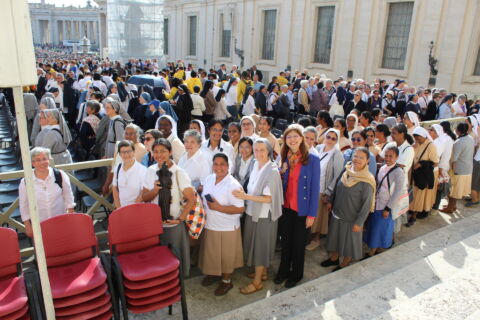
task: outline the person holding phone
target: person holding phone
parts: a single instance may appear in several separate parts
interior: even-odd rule
[[[154,142],[152,147],[155,163],[148,168],[143,185],[142,197],[143,201],[158,204],[158,195],[160,188],[158,181],[157,172],[165,163],[172,174],[172,178],[170,213],[173,219],[164,221],[163,229],[164,231],[161,238],[163,245],[171,244],[180,251],[183,261],[183,269],[185,276],[188,276],[190,267],[190,244],[184,222],[188,214],[196,202],[195,192],[190,179],[187,173],[172,161],[172,146],[168,140],[161,138]]]
[[[229,158],[223,153],[218,153],[213,156],[213,173],[205,178],[202,195],[206,216],[206,224],[200,246],[199,267],[206,276],[202,282],[202,286],[209,286],[220,281],[215,291],[215,296],[223,296],[234,287],[230,277],[235,269],[243,266],[243,254],[242,241],[240,227],[240,217],[245,208],[244,201],[235,197],[232,192],[243,188],[240,184],[229,172]]]

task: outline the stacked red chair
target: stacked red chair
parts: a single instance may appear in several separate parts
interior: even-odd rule
[[[121,302],[124,319],[128,319],[128,310],[134,313],[142,313],[154,311],[168,307],[171,315],[173,303],[181,302],[182,313],[183,319],[188,319],[188,314],[185,296],[181,261],[170,246],[162,246],[160,240],[163,230],[161,213],[158,205],[142,203],[129,205],[118,209],[110,214],[108,231],[109,235],[109,242],[112,258],[112,267],[117,286],[117,290]]]
[[[4,320],[31,319],[43,319],[38,302],[38,293],[34,285],[35,281],[33,277],[38,275],[31,273],[30,279],[26,280],[23,274],[22,270],[20,252],[18,241],[17,234],[14,230],[7,228],[0,228],[0,243],[2,247],[0,255],[0,319]]]
[[[103,320],[114,318],[119,319],[118,305],[116,295],[110,273],[111,269],[109,259],[105,256],[97,257],[97,242],[91,217],[84,214],[64,214],[46,220],[41,223],[42,233],[49,277],[56,317],[57,320],[67,319],[72,320],[96,319]]]

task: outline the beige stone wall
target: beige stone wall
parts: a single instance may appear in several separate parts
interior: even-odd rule
[[[465,92],[471,96],[480,94],[480,76],[472,76],[480,44],[480,1],[476,0],[211,0],[207,1],[191,0],[177,1],[165,0],[164,16],[169,19],[169,53],[167,60],[183,59],[201,67],[218,66],[222,63],[231,64],[240,64],[240,59],[233,51],[235,39],[239,48],[244,50],[245,66],[256,64],[260,70],[273,74],[289,65],[294,70],[308,68],[313,73],[324,73],[331,77],[342,75],[346,77],[349,70],[353,71],[353,78],[363,78],[368,81],[372,81],[376,78],[384,78],[390,80],[397,78],[406,79],[411,85],[427,85],[430,71],[428,63],[429,45],[430,41],[435,41],[434,55],[439,61],[437,67],[439,71],[436,86],[443,87],[455,92]],[[388,12],[388,2],[414,1],[414,7],[404,70],[394,70],[382,69],[381,65]],[[330,64],[321,64],[313,63],[317,17],[317,7],[324,5],[335,5],[335,17]],[[277,17],[275,51],[274,59],[267,61],[261,60],[261,50],[263,31],[263,9],[277,9]],[[220,58],[220,16],[222,12],[233,12],[232,52],[230,58]],[[198,15],[197,42],[197,56],[187,56],[187,20],[189,15]]]

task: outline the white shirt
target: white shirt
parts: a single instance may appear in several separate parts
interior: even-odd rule
[[[327,186],[325,186],[326,167],[333,153],[334,148],[327,152],[324,152],[324,148],[325,146],[326,145],[322,144],[317,146],[316,150],[320,159],[320,193],[324,193]]]
[[[243,110],[242,111],[243,115],[248,116],[254,114],[256,107],[255,102],[253,96],[249,95],[246,102],[243,106]]]
[[[399,165],[403,165],[404,167],[405,178],[407,186],[408,186],[409,182],[409,172],[414,160],[414,153],[413,146],[412,146],[405,140],[403,144],[400,146],[398,146],[399,152],[399,156],[396,163]],[[383,149],[380,153],[380,155],[383,159],[385,156],[385,152],[389,147],[393,146],[397,147],[397,144],[394,142],[389,142]]]
[[[226,105],[229,106],[236,105],[237,99],[237,86],[234,86],[232,85],[229,90],[225,97],[226,101]],[[228,82],[227,85],[228,87]],[[226,91],[226,88],[225,89]]]
[[[175,219],[179,217],[181,213],[182,208],[180,203],[183,198],[183,194],[181,194],[186,188],[190,188],[192,187],[190,179],[185,171],[177,166],[178,165],[173,164],[169,169],[170,172],[172,172],[172,182],[170,211],[170,215]],[[154,164],[147,169],[145,177],[143,184],[143,188],[150,190],[154,189],[154,185],[158,178],[156,173],[159,169],[158,164]],[[158,195],[149,203],[158,204]],[[165,225],[164,224],[164,228],[169,226]]]
[[[183,144],[179,138],[175,135],[174,134],[170,134],[170,136],[166,139],[171,143],[172,149],[172,156],[175,163],[179,163],[178,162],[185,152],[185,148]]]
[[[244,201],[233,196],[232,192],[235,190],[242,189],[240,184],[233,176],[229,174],[225,177],[219,183],[215,184],[216,180],[216,174],[211,174],[205,178],[205,182],[202,194],[205,212],[206,212],[206,228],[215,231],[233,231],[240,228],[240,218],[241,214],[228,214],[213,210],[209,208],[204,195],[210,194],[220,205],[227,206],[244,207]]]
[[[108,89],[109,86],[110,88],[110,85],[114,84],[114,83],[111,77],[109,76],[102,76],[102,79],[105,83]]]
[[[253,194],[253,190],[254,191],[259,178],[261,174],[267,166],[266,164],[259,170],[258,166],[258,162],[255,162],[252,170],[247,188],[249,194]],[[262,203],[259,215],[259,218],[268,218],[271,207],[271,203]],[[262,194],[264,196],[270,196],[271,192],[268,186],[263,189]],[[246,211],[248,215],[252,216],[253,212],[252,213],[252,208],[247,206]]]
[[[210,140],[208,139],[202,143],[201,149],[206,158],[210,165],[211,169],[213,165],[213,156],[218,153],[222,153],[226,154],[229,160],[229,172],[233,174],[234,166],[234,162],[235,158],[234,149],[232,145],[222,139],[220,140],[220,144],[214,149],[213,150],[209,144]]]
[[[192,115],[198,116],[202,116],[204,111],[206,110],[205,103],[204,105],[204,100],[199,94],[193,93],[195,94],[191,94],[191,98],[193,103],[193,108],[191,112]]]
[[[184,170],[188,175],[194,187],[197,187],[202,184],[204,180],[211,172],[212,167],[207,159],[201,150],[199,149],[192,157],[188,158],[188,154],[186,153],[181,157],[177,165]]]
[[[242,160],[244,159],[240,156],[239,161],[240,159],[239,176],[242,181],[243,180],[247,173],[250,163],[253,159],[253,155],[246,160]]]
[[[138,162],[136,160],[133,165],[126,172],[123,164],[119,171],[118,168],[120,164],[116,166],[113,175],[113,186],[117,187],[119,192],[119,197],[121,207],[131,204],[135,203],[135,201],[142,191],[143,189],[143,183],[147,172],[147,168]],[[117,172],[119,173],[117,179]]]
[[[74,199],[69,178],[64,172],[60,170],[62,177],[62,184],[63,188],[59,187],[55,180],[53,169],[49,167],[49,174],[45,180],[39,179],[34,174],[33,179],[37,206],[37,210],[40,222],[55,216],[67,213],[67,209],[75,207]],[[23,221],[30,220],[30,212],[25,182],[22,178],[19,187],[19,205],[21,217]]]
[[[88,88],[92,80],[91,76],[87,76],[82,79],[78,81],[78,87],[80,91],[86,91]]]

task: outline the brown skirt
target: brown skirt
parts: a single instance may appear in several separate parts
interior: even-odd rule
[[[422,190],[414,186],[413,189],[413,201],[410,206],[410,210],[416,212],[420,212],[424,211],[429,212],[432,208],[436,198],[436,189],[430,189],[426,188]]]
[[[456,199],[461,199],[466,196],[468,196],[471,192],[472,179],[472,175],[455,175],[455,174],[451,176],[451,188],[450,197]]]
[[[207,275],[220,276],[224,273],[228,274],[232,273],[237,268],[243,267],[244,263],[242,244],[241,233],[240,229],[233,231],[216,231],[205,229],[201,241],[199,261],[199,266],[203,273]]]
[[[313,226],[312,224],[311,232],[314,233],[319,233],[324,235],[328,234],[329,218],[329,213],[327,209],[327,206],[323,204],[322,197],[322,195],[320,195],[319,202],[319,204],[317,212],[317,218],[316,216]]]

